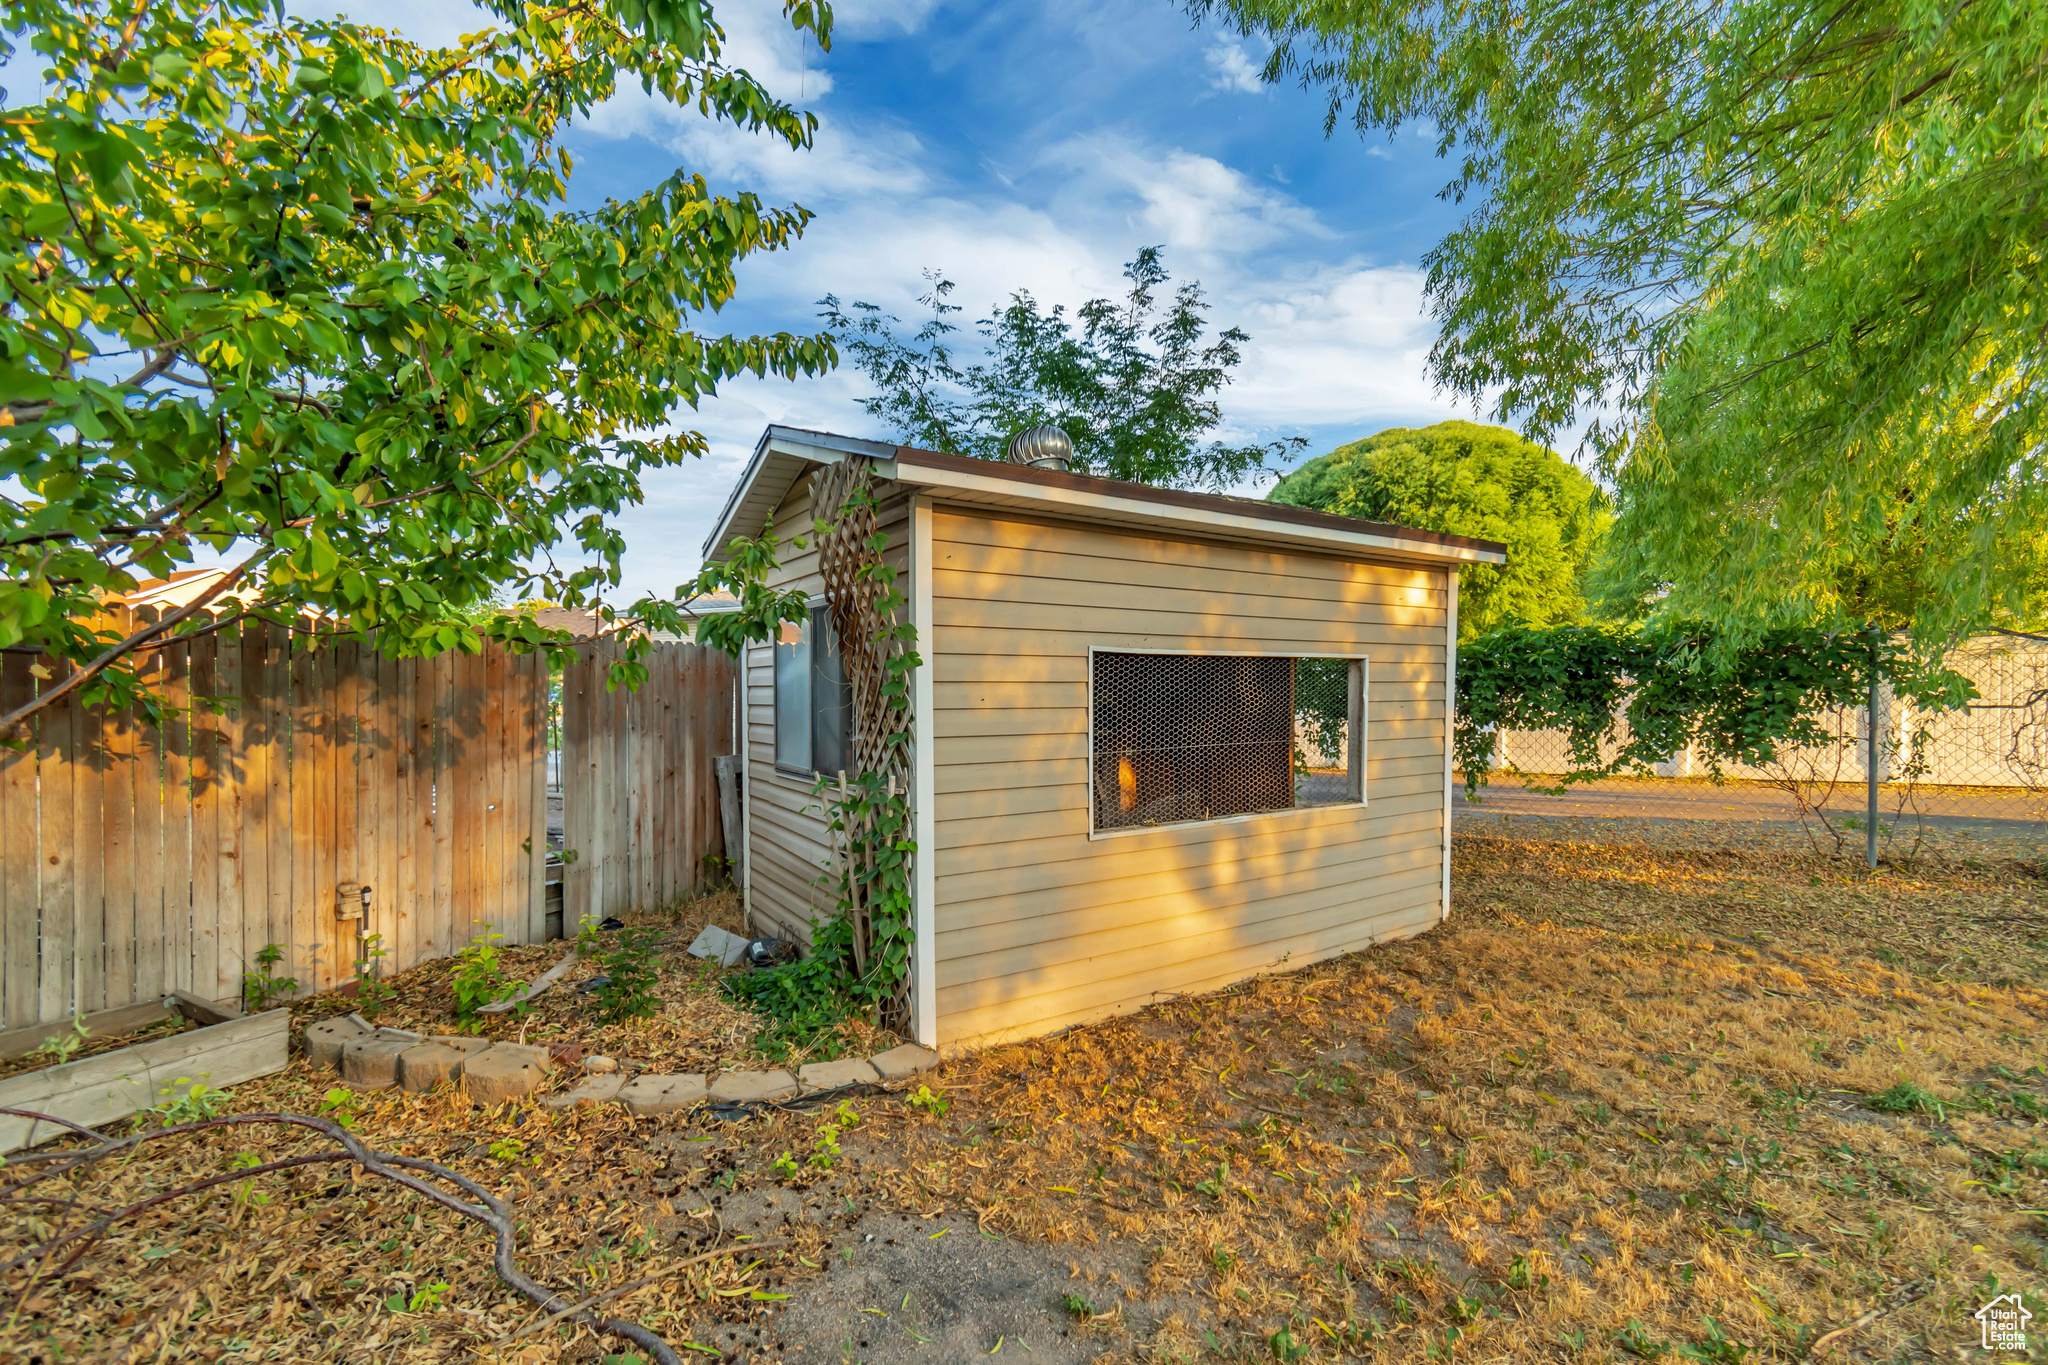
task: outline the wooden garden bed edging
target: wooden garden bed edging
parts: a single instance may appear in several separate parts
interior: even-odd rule
[[[172,1084],[202,1082],[217,1089],[283,1070],[289,1059],[289,1010],[280,1008],[124,1048],[0,1081],[0,1108],[31,1109],[89,1127],[124,1118],[161,1101],[160,1090]],[[0,1114],[0,1154],[63,1136],[68,1131],[10,1114]]]

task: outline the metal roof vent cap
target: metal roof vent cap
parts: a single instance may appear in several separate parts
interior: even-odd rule
[[[1073,454],[1072,441],[1063,430],[1049,425],[1026,428],[1012,436],[1006,446],[1005,457],[1008,462],[1064,472],[1068,470]]]

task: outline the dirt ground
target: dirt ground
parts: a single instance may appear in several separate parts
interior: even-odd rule
[[[2048,890],[2034,849],[1960,843],[1876,874],[1784,844],[1727,848],[1709,838],[1640,831],[1619,845],[1532,821],[1512,837],[1462,836],[1454,852],[1454,918],[1430,934],[1041,1040],[949,1060],[919,1099],[902,1090],[746,1117],[634,1120],[617,1110],[467,1109],[454,1095],[379,1095],[346,1102],[365,1141],[461,1169],[517,1206],[522,1267],[577,1296],[623,1289],[604,1309],[652,1328],[690,1358],[880,1364],[1016,1354],[1047,1361],[1980,1360],[1971,1313],[1997,1293],[2022,1292],[2036,1314],[2048,1259]],[[0,1360],[630,1361],[626,1343],[540,1322],[491,1273],[488,1240],[474,1225],[384,1183],[321,1167],[169,1202],[132,1221],[69,1272],[6,1270],[23,1301],[0,1325]],[[242,1130],[168,1142],[66,1194],[102,1206],[319,1142]],[[303,1064],[235,1092],[233,1109],[319,1108],[329,1088]],[[0,1260],[29,1244],[51,1208],[0,1211]]]

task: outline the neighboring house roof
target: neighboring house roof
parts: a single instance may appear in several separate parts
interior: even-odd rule
[[[586,610],[577,611],[556,607],[540,607],[532,612],[535,623],[543,629],[554,630],[566,630],[577,639],[594,638],[598,633],[594,611]]]
[[[837,463],[854,453],[875,459],[880,476],[941,495],[947,502],[1065,517],[1180,537],[1215,538],[1285,548],[1432,564],[1505,564],[1507,547],[1495,542],[1383,524],[1250,499],[1170,489],[942,453],[771,424],[767,428],[703,549],[708,560],[720,558],[733,537],[756,534],[810,465]]]
[[[532,614],[537,624],[544,628],[566,630],[576,639],[595,638],[600,632],[595,610],[573,610],[549,606],[534,609]],[[693,618],[738,610],[740,603],[731,593],[720,590],[693,599],[682,607],[683,615]],[[664,632],[653,632],[652,639],[679,639]]]
[[[178,571],[163,579],[145,580],[128,593],[113,595],[107,600],[131,608],[149,606],[174,610],[188,605],[230,572],[225,566]],[[245,580],[224,592],[215,602],[222,605],[232,601],[250,601],[256,597],[256,587]]]

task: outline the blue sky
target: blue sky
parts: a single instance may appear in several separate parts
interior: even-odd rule
[[[747,189],[818,214],[797,248],[747,263],[736,303],[699,324],[704,331],[814,331],[817,299],[827,291],[914,316],[925,267],[946,271],[971,319],[1018,287],[1069,306],[1121,289],[1120,268],[1143,245],[1161,245],[1174,276],[1204,283],[1214,326],[1238,324],[1253,336],[1236,382],[1222,395],[1229,438],[1309,437],[1311,454],[1379,429],[1465,415],[1428,383],[1423,362],[1435,331],[1423,308],[1419,260],[1456,213],[1436,195],[1448,173],[1426,131],[1363,140],[1347,126],[1325,139],[1321,95],[1256,80],[1265,50],[1215,26],[1197,28],[1172,0],[1018,3],[859,0],[841,5],[831,53],[784,27],[774,0],[718,4],[732,59],[822,119],[815,150],[798,154],[631,91],[569,134],[579,201],[636,193],[683,165],[725,190]],[[858,406],[863,379],[848,369],[819,380],[740,382],[683,419],[711,438],[710,459],[648,478],[646,504],[622,518],[629,546],[623,598],[669,590],[694,572],[707,528],[765,423],[782,422],[887,438]],[[487,24],[469,4],[442,0],[296,0],[301,11],[326,10],[440,43]]]
[[[821,294],[870,300],[910,318],[928,266],[946,271],[972,318],[1016,287],[1069,306],[1121,288],[1120,268],[1141,245],[1162,244],[1175,277],[1201,279],[1213,302],[1212,320],[1253,334],[1246,361],[1223,401],[1233,437],[1308,436],[1312,454],[1375,430],[1458,415],[1426,379],[1423,360],[1435,331],[1423,309],[1418,261],[1455,212],[1436,197],[1447,172],[1426,135],[1364,141],[1347,127],[1325,139],[1320,95],[1257,81],[1265,50],[1215,28],[1198,28],[1168,0],[986,5],[905,0],[842,5],[830,54],[783,28],[774,3],[720,6],[735,60],[822,119],[816,149],[798,155],[633,92],[572,135],[581,187],[593,195],[634,192],[678,164],[818,213],[798,247],[748,264],[737,301],[715,321],[735,331],[814,329]],[[859,406],[864,380],[846,369],[824,380],[741,382],[705,406],[693,423],[711,438],[714,454],[700,466],[651,477],[646,506],[627,517],[628,589],[666,591],[692,571],[707,527],[764,424],[776,421],[886,438]]]

